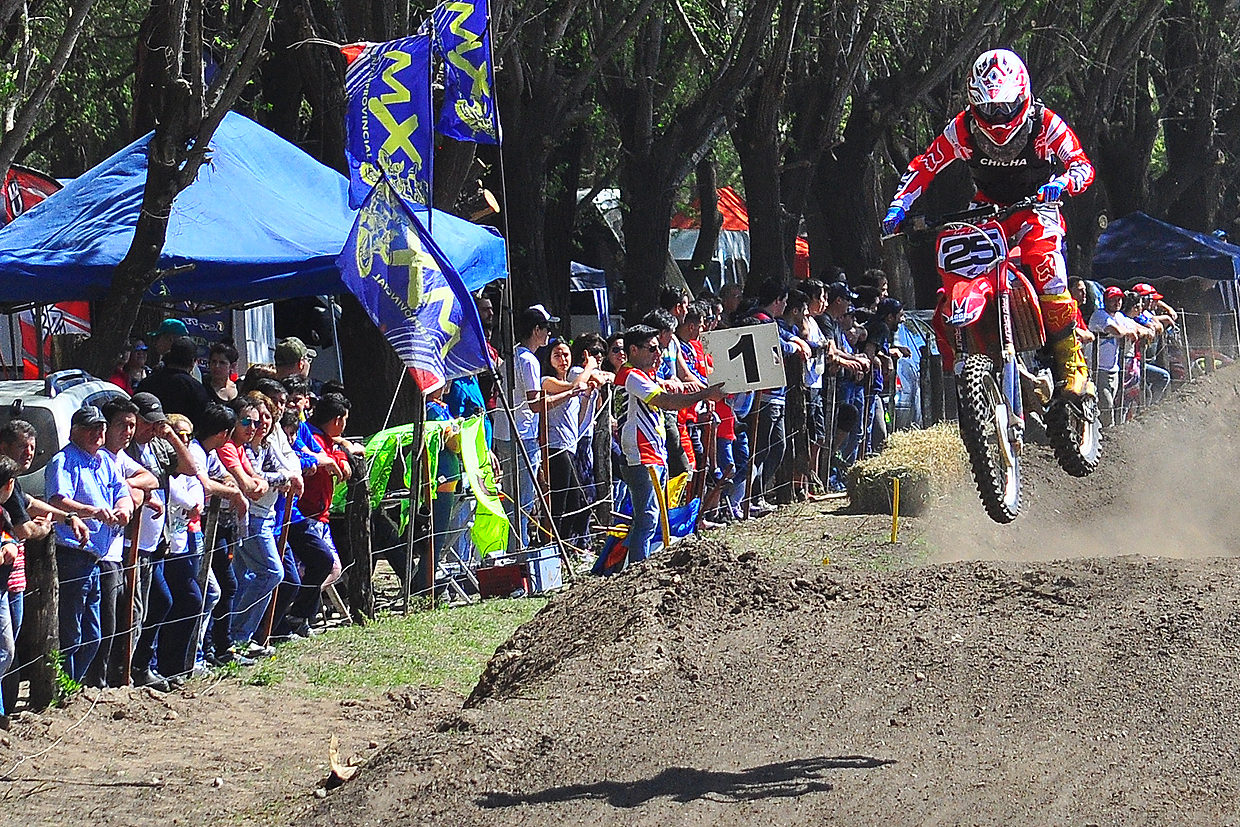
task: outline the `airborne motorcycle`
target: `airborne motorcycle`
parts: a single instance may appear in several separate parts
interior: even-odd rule
[[[1019,267],[1020,247],[1010,248],[1000,221],[1021,210],[1058,206],[1056,202],[1040,203],[1033,196],[1005,207],[986,205],[932,219],[913,215],[904,222],[901,230],[936,234],[936,263],[942,283],[933,323],[946,371],[952,371],[957,379],[960,434],[967,450],[980,497],[989,516],[998,523],[1010,523],[1020,511],[1020,457],[1024,442],[1027,411],[1044,405],[1043,422],[1058,463],[1068,474],[1082,478],[1096,469],[1101,453],[1098,407],[1092,393],[1078,399],[1038,397],[1035,378],[1025,366],[1038,360],[1037,354],[1047,342],[1036,290]]]

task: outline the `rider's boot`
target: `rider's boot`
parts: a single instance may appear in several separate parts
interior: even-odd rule
[[[1039,298],[1050,348],[1055,358],[1055,372],[1059,392],[1069,399],[1078,399],[1096,393],[1093,384],[1089,379],[1088,367],[1075,332],[1076,303],[1067,292],[1056,294],[1043,294]]]

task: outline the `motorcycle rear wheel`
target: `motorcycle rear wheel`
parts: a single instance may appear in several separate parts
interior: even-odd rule
[[[971,354],[966,357],[959,381],[959,425],[961,436],[966,448],[981,501],[991,519],[1000,524],[1010,523],[1017,517],[1020,507],[1020,478],[1018,457],[1009,437],[1008,405],[999,389],[991,358],[981,354]]]
[[[1092,397],[1086,397],[1078,403],[1057,399],[1053,400],[1046,412],[1045,420],[1047,435],[1059,465],[1068,474],[1075,477],[1086,477],[1097,468],[1101,455],[1100,420],[1096,399]]]

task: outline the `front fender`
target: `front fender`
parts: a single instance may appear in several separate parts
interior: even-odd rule
[[[944,320],[947,325],[958,327],[964,327],[978,321],[994,294],[995,288],[992,278],[980,278],[969,280],[960,280],[953,284],[944,309]]]

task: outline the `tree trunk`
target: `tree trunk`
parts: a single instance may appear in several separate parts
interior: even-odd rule
[[[777,125],[763,123],[760,117],[739,118],[731,134],[740,159],[749,219],[750,261],[749,279],[759,283],[771,278],[789,280],[795,248],[786,246],[785,224],[780,185],[780,159]]]
[[[699,233],[693,250],[689,271],[686,275],[691,291],[696,295],[704,289],[706,273],[717,252],[723,217],[718,208],[718,191],[716,167],[713,156],[707,155],[700,160],[695,169],[695,181],[699,205],[700,221]]]
[[[873,165],[872,156],[881,134],[867,113],[854,109],[845,129],[843,143],[825,153],[819,164],[815,183],[818,196],[818,203],[830,236],[834,263],[842,267],[852,281],[868,268],[881,266],[882,260],[879,254],[879,216],[876,210],[872,182]]]
[[[144,296],[158,278],[158,265],[165,241],[172,204],[182,187],[178,168],[180,143],[177,137],[191,128],[184,107],[172,106],[167,120],[148,143],[147,174],[143,196],[143,208],[140,212],[133,241],[126,256],[115,268],[108,294],[94,306],[94,318],[110,320],[108,325],[94,325],[91,336],[78,345],[77,361],[91,374],[106,377],[127,346]]]
[[[383,428],[411,422],[417,405],[413,381],[399,357],[353,295],[345,292],[341,297],[342,314],[338,324],[344,375],[354,377],[365,377],[365,381],[351,384],[348,389],[352,407],[349,420],[350,432],[373,433]]]
[[[546,156],[526,140],[513,136],[503,144],[505,178],[502,182],[495,178],[496,190],[506,187],[505,203],[507,208],[506,226],[512,270],[510,281],[513,308],[522,308],[534,303],[548,301],[550,294],[545,229],[546,225],[547,197]]]
[[[667,283],[668,247],[675,189],[667,190],[651,164],[629,161],[621,175],[625,211],[624,219],[626,308],[628,321],[634,321],[656,307],[660,289]]]
[[[437,209],[453,213],[461,196],[468,185],[471,194],[473,182],[468,180],[469,174],[474,165],[476,144],[436,135],[437,144],[434,160],[434,205]],[[468,215],[460,216],[469,219]]]

